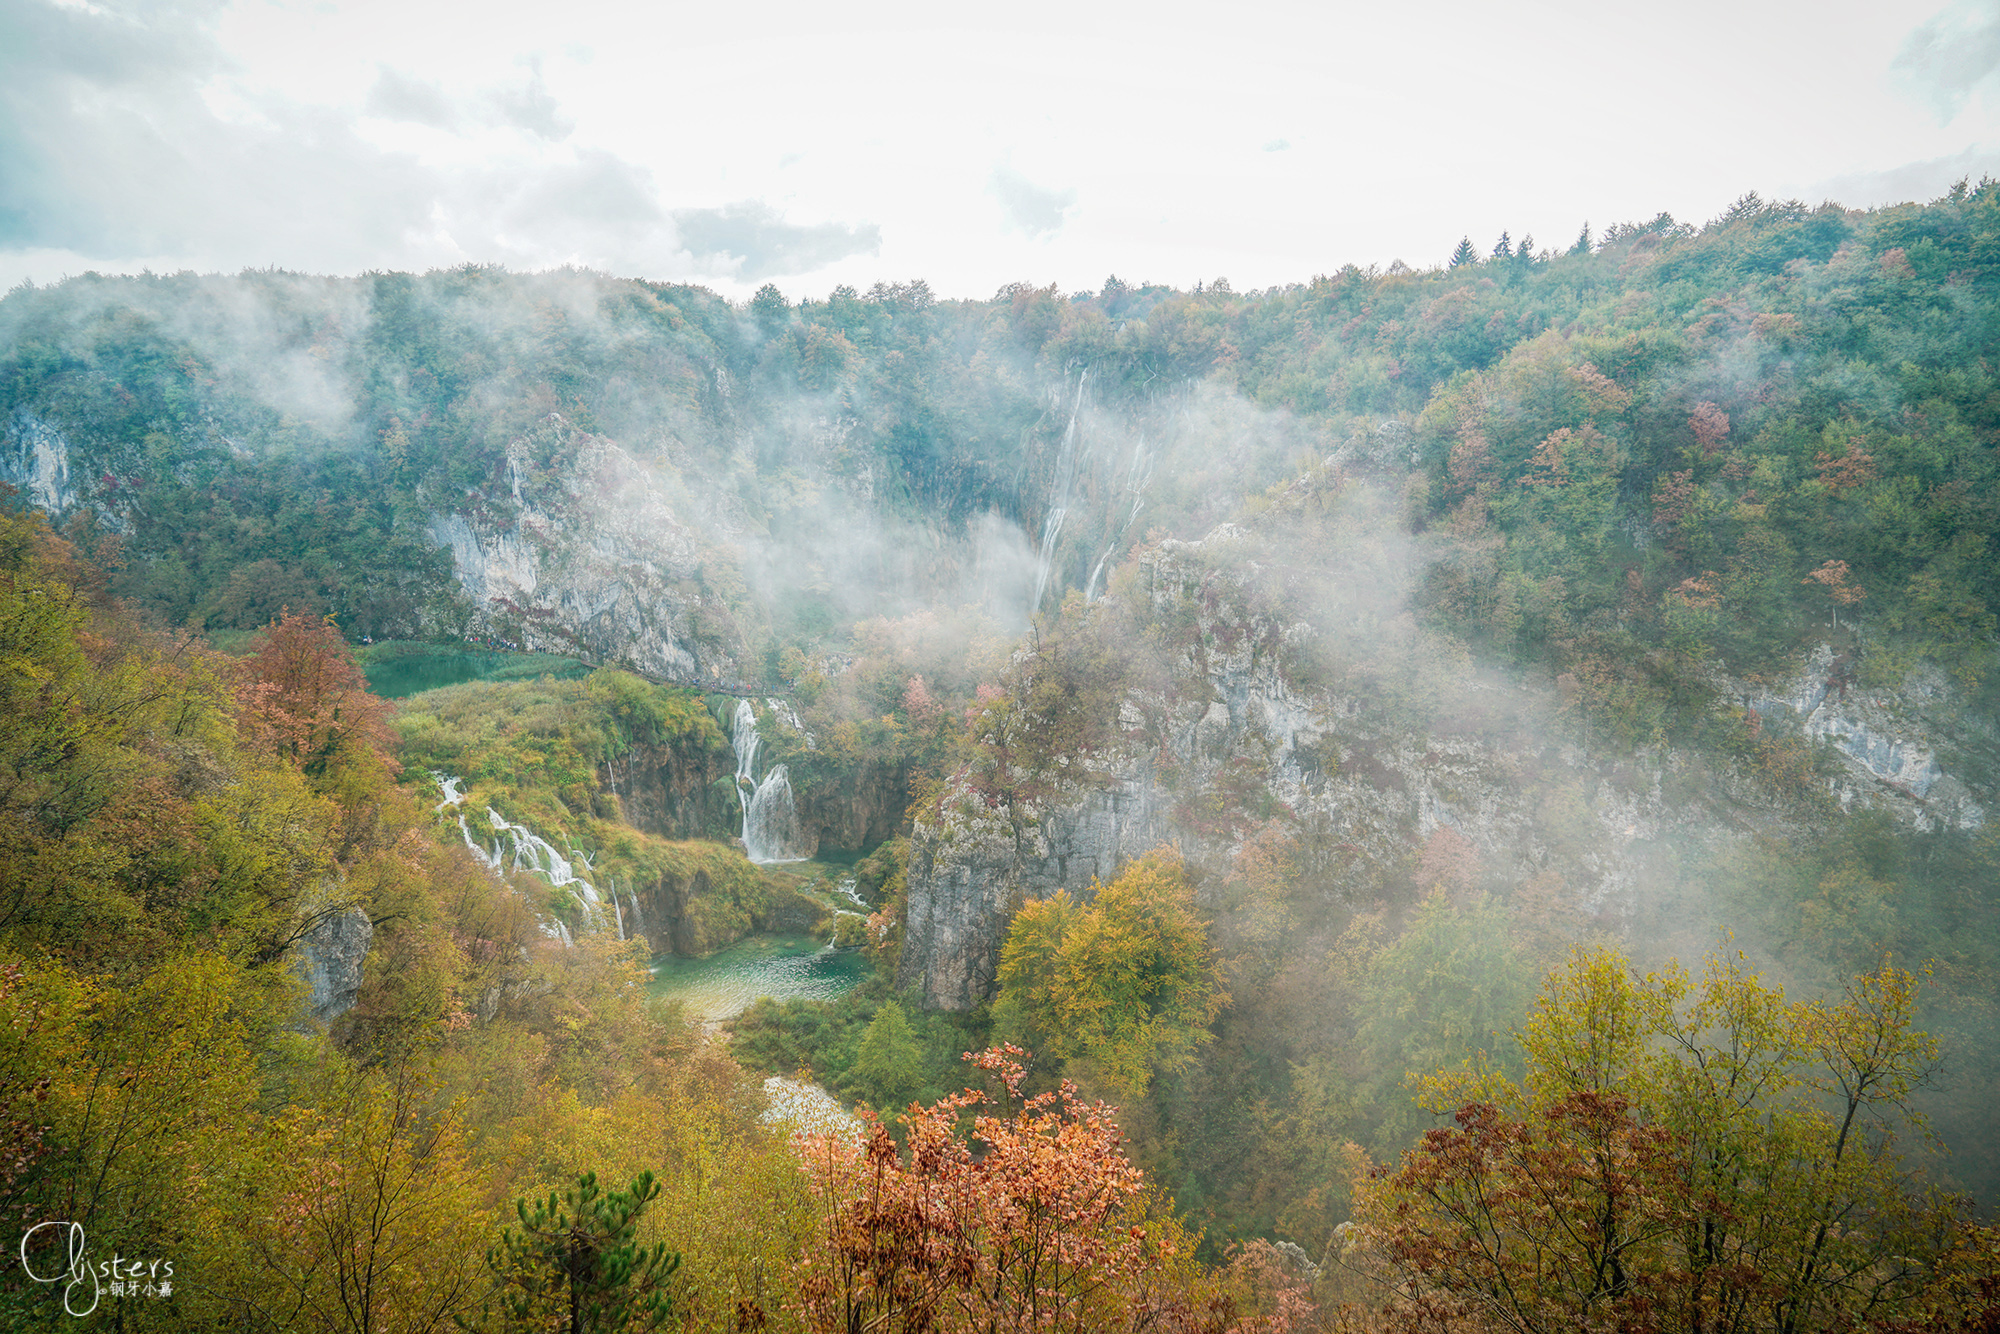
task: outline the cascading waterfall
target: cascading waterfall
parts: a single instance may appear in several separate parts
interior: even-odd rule
[[[602,899],[594,885],[577,873],[577,864],[589,871],[589,858],[577,852],[575,863],[526,826],[512,824],[490,806],[486,810],[488,824],[497,836],[489,848],[474,838],[465,813],[456,817],[466,846],[480,862],[497,875],[508,869],[537,871],[556,888],[573,887],[584,907],[585,920],[594,927],[603,927]],[[456,806],[464,801],[463,780],[434,771],[433,776],[445,798],[437,808],[440,812]],[[544,924],[544,931],[571,946],[573,939],[566,926],[559,920]],[[620,939],[624,938],[621,913],[619,920]]]
[[[627,896],[627,906],[631,914],[633,924],[632,929],[636,934],[643,934],[644,930],[643,917],[638,896],[628,885]]]
[[[1089,371],[1086,367],[1080,373],[1070,416],[1064,433],[1051,495],[1051,505],[1046,515],[1037,560],[1036,584],[1030,614],[1039,611],[1051,576],[1056,545],[1073,499],[1074,484],[1078,470],[1078,421],[1083,398],[1083,390]]]
[[[746,806],[744,829],[745,850],[751,861],[762,864],[805,860],[798,849],[802,841],[794,797],[788,778],[788,767],[781,764],[774,767],[758,786]]]
[[[756,756],[761,742],[754,707],[748,699],[741,699],[733,716],[731,740],[736,759],[736,776],[740,801],[743,786],[747,780],[754,788],[754,772]]]
[[[756,780],[755,766],[760,744],[755,709],[748,700],[742,700],[734,713],[731,740],[737,758],[736,787],[743,814],[742,835],[746,854],[753,863],[766,864],[804,860],[802,833],[786,764],[775,765],[761,781]]]

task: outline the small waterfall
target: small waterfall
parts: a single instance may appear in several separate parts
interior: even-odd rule
[[[576,872],[577,865],[587,872],[590,868],[588,856],[577,852],[575,863],[525,826],[511,824],[489,805],[486,811],[488,824],[498,836],[489,848],[473,837],[465,813],[456,816],[464,843],[476,859],[497,876],[508,870],[530,870],[539,873],[555,888],[574,887],[583,904],[585,920],[595,926],[603,926],[602,900],[595,887]],[[440,813],[464,802],[463,779],[433,772],[445,799],[437,808]],[[574,941],[566,926],[559,920],[543,924],[544,932],[570,946]],[[505,849],[511,843],[511,866]],[[621,914],[619,930],[624,939]]]
[[[738,704],[732,720],[731,740],[736,759],[736,776],[740,792],[742,784],[747,780],[754,785],[756,756],[761,743],[754,707],[748,699],[741,699]]]
[[[466,816],[461,813],[457,818],[465,844],[471,853],[490,870],[497,874],[502,871],[502,861],[497,844],[491,852],[474,840],[470,832]]]
[[[859,894],[857,877],[847,876],[837,881],[834,891],[855,905],[860,915],[867,916],[873,911],[868,904]]]
[[[802,840],[793,792],[789,783],[787,765],[774,766],[746,803],[743,836],[746,853],[752,862],[763,864],[804,860],[804,854],[799,851]]]
[[[632,931],[637,935],[643,935],[645,929],[638,894],[628,886],[627,895],[627,905],[632,917]]]
[[[456,806],[464,800],[463,780],[457,777],[444,774],[438,771],[431,771],[431,776],[439,784],[443,799],[434,809],[441,812]]]
[[[733,717],[731,740],[737,759],[736,788],[743,814],[742,835],[746,854],[752,862],[763,864],[804,860],[805,854],[799,850],[803,842],[787,766],[779,763],[759,782],[754,771],[760,744],[755,709],[748,700],[741,700]]]
[[[1096,601],[1098,582],[1099,578],[1109,557],[1115,549],[1115,543],[1111,546],[1107,547],[1092,571],[1086,584],[1084,594],[1086,602]]]

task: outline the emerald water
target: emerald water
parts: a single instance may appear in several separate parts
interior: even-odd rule
[[[787,935],[754,935],[700,960],[664,955],[654,958],[651,995],[683,1001],[690,1016],[715,1021],[731,1018],[760,998],[831,1000],[841,995],[864,977],[870,965],[859,951],[830,951],[822,938]]]
[[[433,649],[415,647],[399,652],[374,651],[364,654],[363,671],[371,691],[382,698],[403,698],[432,689],[478,681],[535,679],[548,674],[562,680],[587,674],[591,667],[573,659],[546,655],[441,647]]]

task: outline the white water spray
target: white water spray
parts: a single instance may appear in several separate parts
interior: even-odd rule
[[[768,864],[804,860],[802,833],[786,764],[775,765],[760,783],[755,777],[755,764],[760,745],[755,710],[748,700],[740,701],[733,719],[731,742],[737,757],[736,787],[743,813],[742,834],[746,854],[753,863]]]
[[[594,926],[603,927],[602,899],[595,887],[577,873],[577,866],[590,870],[588,857],[576,852],[574,862],[525,826],[512,824],[489,806],[486,811],[488,825],[498,835],[489,848],[474,838],[466,816],[461,812],[457,818],[462,837],[469,851],[494,874],[525,869],[540,873],[555,888],[572,887],[583,903],[585,920]],[[436,809],[443,812],[464,802],[463,779],[433,772],[445,799]],[[566,946],[574,943],[569,930],[560,920],[543,923],[544,932],[563,941]],[[620,915],[620,939],[625,938]],[[512,851],[511,867],[507,854]]]

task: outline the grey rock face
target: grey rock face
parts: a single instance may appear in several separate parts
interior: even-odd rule
[[[1318,629],[1203,617],[1200,661],[1181,660],[1170,695],[1128,691],[1120,708],[1125,744],[1085,758],[1060,795],[1039,805],[989,806],[966,785],[947,792],[940,814],[917,824],[912,836],[907,927],[898,985],[919,988],[927,1005],[963,1010],[993,995],[1001,944],[1020,904],[1113,876],[1122,863],[1172,838],[1197,869],[1221,870],[1252,830],[1201,818],[1200,802],[1243,776],[1289,814],[1285,827],[1334,894],[1368,893],[1370,868],[1418,866],[1443,833],[1468,844],[1484,884],[1549,886],[1575,912],[1631,918],[1660,893],[1703,893],[1677,878],[1688,854],[1793,818],[1783,800],[1729,769],[1669,749],[1636,755],[1589,753],[1559,738],[1554,694],[1481,678],[1470,663],[1442,672],[1449,696],[1420,722],[1383,704],[1383,683],[1362,671],[1310,689],[1289,678],[1268,644],[1315,639]],[[1786,692],[1749,703],[1831,745],[1850,772],[1837,793],[1845,805],[1880,805],[1919,827],[1978,827],[1990,799],[1949,774],[1938,756],[1949,748],[1992,743],[1938,721],[1953,714],[1943,677],[1918,673],[1897,692],[1842,689],[1830,652],[1821,651]],[[1139,585],[1151,589],[1245,578],[1244,569],[1189,560],[1202,545],[1166,542],[1142,569]]]
[[[323,919],[302,939],[295,968],[308,985],[307,1011],[313,1021],[323,1027],[355,1006],[361,984],[363,964],[372,938],[372,925],[364,909],[357,907]]]
[[[1108,789],[1092,792],[1074,804],[1037,813],[1017,829],[1004,812],[952,809],[939,825],[920,825],[912,841],[909,908],[898,986],[918,986],[928,1007],[965,1010],[994,993],[1000,945],[1015,911],[1026,901],[1112,877],[1122,861],[1146,852],[1170,835],[1165,795],[1141,767]]]
[[[721,606],[709,606],[697,583],[703,564],[694,532],[676,516],[665,497],[657,469],[610,442],[575,430],[554,416],[540,430],[559,462],[552,472],[534,468],[528,441],[509,449],[508,497],[478,498],[467,511],[432,514],[426,529],[432,541],[451,552],[458,581],[476,610],[472,632],[507,640],[520,648],[622,663],[649,675],[685,682],[726,681],[736,676],[733,638]]]
[[[1751,695],[1747,702],[1769,725],[1792,728],[1831,747],[1847,773],[1835,788],[1843,807],[1879,804],[1918,828],[1977,829],[1984,824],[1992,794],[1978,794],[1943,766],[1941,750],[1997,749],[1991,730],[1955,708],[1954,692],[1942,674],[1930,666],[1913,670],[1898,688],[1864,687],[1852,678],[1845,660],[1824,645],[1815,650],[1799,674],[1777,692]]]
[[[56,516],[65,513],[77,502],[71,479],[69,443],[63,434],[29,409],[17,409],[0,432],[0,481],[17,488],[34,507]]]

